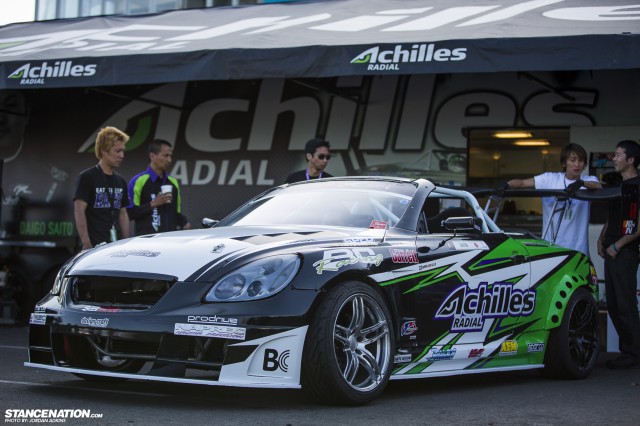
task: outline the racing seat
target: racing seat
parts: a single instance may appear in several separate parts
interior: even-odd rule
[[[427,227],[429,233],[444,233],[451,232],[442,225],[443,221],[451,217],[474,217],[474,228],[466,230],[465,231],[477,233],[481,233],[482,225],[482,219],[478,218],[463,207],[451,207],[443,210],[437,215],[427,219]]]

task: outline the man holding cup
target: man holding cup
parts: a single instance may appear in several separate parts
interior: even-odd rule
[[[179,229],[190,229],[191,225],[186,217],[181,213],[181,200],[179,182],[173,177],[168,175],[168,171],[171,165],[173,153],[172,146],[168,141],[157,139],[150,142],[148,148],[149,164],[146,170],[138,174],[131,179],[128,186],[128,190],[130,202],[128,209],[129,217],[135,222],[135,235],[141,235],[171,231]]]

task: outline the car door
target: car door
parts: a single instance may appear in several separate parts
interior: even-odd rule
[[[416,250],[419,262],[415,273],[402,283],[401,294],[402,315],[399,338],[399,347],[414,352],[412,359],[426,362],[464,360],[461,365],[468,365],[475,358],[498,352],[512,352],[514,347],[504,343],[514,336],[535,307],[535,293],[530,288],[530,266],[525,245],[503,233],[462,232],[455,235],[450,231],[431,233],[420,232],[416,240]]]

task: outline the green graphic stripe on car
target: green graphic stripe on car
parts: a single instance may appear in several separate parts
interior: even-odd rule
[[[518,283],[527,276],[527,274],[523,274],[523,275],[512,277],[514,278],[510,278],[502,280],[501,282],[514,284],[514,285]]]
[[[422,372],[432,364],[433,364],[433,361],[429,361],[427,362],[419,363],[405,373],[403,374],[418,374]]]
[[[454,264],[446,265],[441,267],[431,270],[409,275],[405,276],[392,280],[387,281],[380,283],[381,287],[400,283],[422,277],[429,277],[436,276],[449,268]]]
[[[514,253],[514,241],[508,240],[499,245],[495,248],[487,253],[469,267],[469,271],[475,271],[481,269],[490,268],[512,262],[511,257]]]
[[[490,329],[485,338],[484,344],[485,346],[490,342],[513,336],[512,339],[516,339],[523,333],[533,326],[536,323],[542,319],[538,317],[519,321],[523,317],[518,317],[514,318],[510,317],[500,320],[494,321]],[[514,323],[510,324],[508,320],[515,321]]]
[[[426,278],[418,283],[417,285],[410,289],[404,292],[404,295],[420,289],[449,279],[456,278],[458,282],[462,283],[464,280],[456,270],[452,272],[438,277],[434,277],[434,279]]]
[[[560,261],[556,267],[549,268],[548,272],[537,281],[531,283],[531,288],[535,289],[546,284],[554,285],[566,275],[571,274],[577,274],[580,278],[581,283],[586,283],[590,271],[588,258],[581,254],[576,254],[565,262]],[[553,258],[558,256],[539,255],[541,256],[536,256],[531,259],[532,262]],[[563,255],[569,254],[565,252]]]

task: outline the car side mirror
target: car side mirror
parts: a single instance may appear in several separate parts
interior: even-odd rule
[[[202,224],[203,228],[210,228],[214,227],[220,222],[219,220],[215,220],[208,218],[203,218],[202,220]]]
[[[466,217],[450,217],[444,220],[442,224],[447,230],[456,231],[468,230],[479,231],[481,232],[482,230],[476,222],[476,218],[470,216]]]

